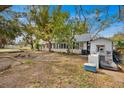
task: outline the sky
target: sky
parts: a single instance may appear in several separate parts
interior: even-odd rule
[[[116,22],[118,23],[113,24],[109,27],[100,32],[99,35],[105,37],[110,37],[119,32],[123,32],[124,30],[124,24],[123,26],[124,23],[120,22]],[[75,9],[74,5],[65,5],[62,7],[62,11],[69,11],[71,17],[75,16]],[[11,7],[14,11],[21,12],[25,12],[28,11],[24,9],[25,7],[25,5],[15,5]],[[104,9],[102,8],[106,6],[96,5],[86,5],[82,7],[84,7],[84,9],[85,9],[89,11],[89,10],[96,9]],[[114,5],[112,6],[110,6],[109,10],[109,14],[112,15],[113,15],[113,14],[118,12],[117,9],[118,11],[118,6]],[[92,15],[88,15],[88,16],[92,18]],[[52,10],[51,8],[50,13]]]

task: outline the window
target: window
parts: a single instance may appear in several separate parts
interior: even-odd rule
[[[105,50],[105,46],[103,45],[97,45],[97,52],[103,53]]]
[[[79,43],[74,42],[73,45],[73,49],[79,49]]]
[[[59,44],[59,49],[62,49],[63,48],[63,44]]]
[[[64,50],[65,49],[67,48],[65,42],[63,45]]]
[[[56,49],[58,49],[59,44],[57,42],[56,45]]]

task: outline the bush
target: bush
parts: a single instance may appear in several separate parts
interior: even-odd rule
[[[119,48],[120,48],[124,47],[124,40],[120,40],[116,42],[118,43],[115,45]]]

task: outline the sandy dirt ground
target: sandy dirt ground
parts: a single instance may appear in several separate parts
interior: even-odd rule
[[[0,72],[0,87],[5,88],[3,87],[10,88],[19,88],[23,87],[32,88],[43,87],[52,88],[56,87],[57,88],[75,88],[94,87],[106,87],[104,88],[111,87],[124,87],[124,73],[120,72],[110,71],[111,70],[100,69],[98,73],[94,73],[86,71],[83,70],[83,64],[87,62],[87,58],[86,56],[76,55],[71,55],[56,53],[43,52],[39,52],[25,51],[27,52],[15,53],[0,53],[0,56],[8,56],[13,57],[19,60],[24,62],[24,64],[18,64],[20,63],[16,61],[8,58],[0,58],[0,66],[3,67],[7,65],[7,64],[11,65],[11,68],[4,70]]]

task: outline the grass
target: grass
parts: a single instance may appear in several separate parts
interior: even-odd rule
[[[15,84],[21,84],[16,86],[21,87],[19,86],[23,84],[24,87],[33,87],[37,88],[40,87],[44,88],[42,87],[48,88],[46,87],[53,88],[51,87],[62,88],[85,88],[108,87],[123,87],[124,85],[122,85],[122,84],[112,80],[112,77],[106,75],[101,73],[95,73],[89,72],[84,70],[82,66],[86,62],[82,57],[74,55],[69,55],[63,54],[63,55],[55,53],[50,54],[46,53],[45,55],[43,54],[38,54],[39,58],[41,57],[41,61],[40,63],[38,58],[38,63],[36,59],[35,62],[35,64],[33,64],[33,59],[22,59],[22,60],[25,64],[20,65],[16,67],[15,65],[14,69],[13,67],[10,74],[10,70],[8,74],[7,72],[4,74],[13,78],[5,78],[7,82],[14,78],[17,81],[11,84],[17,85]],[[45,58],[50,59],[48,58],[52,56],[55,58],[59,58],[61,60],[57,61],[42,61],[42,57]],[[2,83],[3,79],[1,77],[5,76],[2,74],[0,78],[0,79]],[[9,85],[9,81],[8,83],[9,87],[13,87],[11,86],[13,85]],[[3,87],[8,87],[8,86],[4,86],[4,84],[3,83]],[[32,53],[32,55],[37,55],[34,53]],[[26,68],[28,70],[26,70],[22,68]],[[18,82],[19,79],[22,82]],[[46,56],[47,54],[47,58]],[[16,76],[17,74],[17,78]],[[32,65],[29,65],[30,64]]]
[[[80,82],[80,87],[83,88],[95,88],[96,86],[94,80],[91,80],[91,77],[89,76],[90,72],[85,71],[85,73],[79,76]]]
[[[30,59],[27,59],[23,61],[24,63],[28,64],[32,64],[34,62]]]
[[[24,47],[20,48],[20,47],[17,49],[24,50],[31,50],[31,48],[29,47]]]

